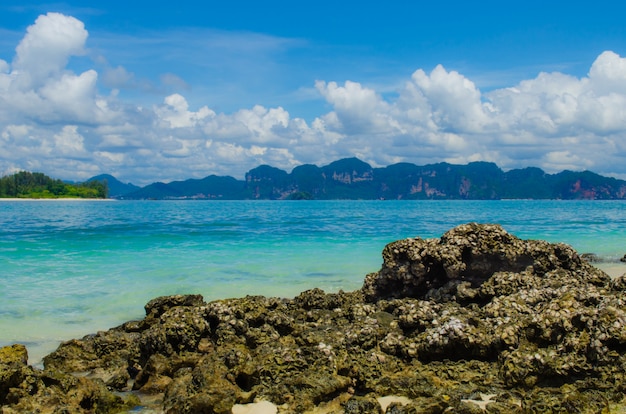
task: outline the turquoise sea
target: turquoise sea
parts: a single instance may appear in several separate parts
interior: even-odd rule
[[[518,237],[567,242],[581,253],[594,252],[607,262],[601,265],[619,274],[626,266],[618,261],[626,252],[626,203],[615,201],[532,201],[528,200],[484,201],[74,201],[0,201],[0,346],[18,342],[28,345],[31,363],[36,364],[62,341],[113,327],[127,320],[144,317],[144,303],[157,296],[200,292],[206,300],[253,295],[292,297],[304,290],[316,287],[331,291],[359,289],[365,275],[380,268],[384,244],[406,237],[438,237],[453,226],[470,221],[497,223]]]

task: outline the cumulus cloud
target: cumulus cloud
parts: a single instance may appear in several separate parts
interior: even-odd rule
[[[84,53],[84,45],[88,35],[83,23],[74,18],[57,13],[50,13],[39,17],[34,24],[27,29],[27,33],[16,49],[16,55],[12,65],[15,73],[20,75],[19,79],[22,87],[37,87],[47,82],[50,76],[63,71],[70,57]]]
[[[84,140],[83,136],[78,131],[78,127],[74,125],[67,125],[62,128],[62,130],[54,135],[53,149],[62,155],[73,157],[81,155],[85,156]]]
[[[215,113],[207,107],[205,106],[196,112],[190,111],[186,100],[181,94],[174,94],[164,98],[164,105],[155,108],[155,113],[172,128],[192,127],[198,124],[202,120],[207,117],[214,117]]]
[[[589,78],[595,91],[599,95],[626,94],[626,60],[615,53],[611,51],[604,51],[593,63],[589,72]]]
[[[428,114],[440,130],[456,132],[478,132],[484,129],[488,121],[484,105],[481,101],[481,94],[472,81],[455,71],[448,72],[443,66],[439,65],[428,75],[419,68],[412,76],[412,80],[430,107]],[[418,104],[422,103],[420,98]]]
[[[352,134],[366,132],[373,134],[393,130],[393,119],[389,117],[389,106],[375,91],[365,87],[356,82],[346,81],[342,87],[335,82],[316,81],[316,87],[321,94],[333,107],[337,117],[327,117],[328,125],[338,130]]]
[[[473,81],[459,72],[439,65],[429,71],[418,68],[392,96],[364,82],[319,80],[314,83],[318,98],[330,108],[309,121],[290,115],[289,108],[265,106],[261,103],[229,113],[221,113],[202,104],[192,104],[184,95],[192,86],[165,67],[160,79],[168,95],[148,95],[149,105],[122,99],[114,90],[137,86],[136,76],[122,65],[108,65],[100,75],[94,67],[77,74],[69,68],[72,57],[86,54],[88,33],[81,21],[55,12],[40,17],[28,28],[13,57],[0,58],[0,171],[41,170],[58,178],[83,179],[105,172],[138,184],[218,174],[240,177],[249,169],[267,163],[287,170],[304,163],[324,164],[343,157],[357,156],[377,167],[403,161],[414,163],[492,161],[505,168],[537,166],[549,171],[590,169],[600,173],[626,177],[623,160],[626,150],[626,59],[608,50],[591,63],[588,74],[580,78],[559,72],[543,73],[505,88],[483,93]],[[105,97],[100,89],[113,88]]]
[[[33,25],[29,26],[26,34],[16,48],[15,56],[11,65],[6,64],[2,65],[4,70],[0,71],[0,100],[3,104],[3,111],[9,119],[30,119],[34,122],[48,122],[95,123],[110,118],[111,114],[107,113],[97,101],[97,72],[91,69],[79,74],[66,70],[70,57],[84,54],[88,34],[82,22],[74,18],[57,13],[49,13],[38,18]]]

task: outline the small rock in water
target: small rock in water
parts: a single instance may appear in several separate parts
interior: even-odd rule
[[[592,263],[596,262],[600,262],[600,259],[596,254],[592,253],[583,253],[580,257],[588,262]]]

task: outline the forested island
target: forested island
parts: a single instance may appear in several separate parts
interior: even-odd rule
[[[64,182],[58,179],[51,178],[42,173],[21,171],[17,173],[0,178],[0,198],[52,199],[57,198],[72,198],[103,199],[108,197],[108,187],[106,181],[88,181],[83,183],[73,184]]]

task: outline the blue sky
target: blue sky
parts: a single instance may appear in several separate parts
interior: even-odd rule
[[[623,17],[626,7],[616,2],[431,2],[295,2],[291,1],[189,2],[129,1],[36,3],[5,1],[0,6],[0,174],[25,169],[67,179],[82,179],[108,172],[123,180],[141,184],[218,174],[241,178],[248,169],[266,163],[288,170],[305,163],[321,165],[343,157],[357,156],[377,167],[403,161],[414,163],[492,161],[506,169],[537,166],[550,172],[586,169],[626,179],[626,41]]]

